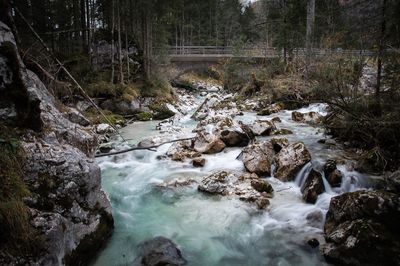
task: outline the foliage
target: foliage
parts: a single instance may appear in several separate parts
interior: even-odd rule
[[[41,240],[35,230],[30,224],[29,212],[28,208],[23,201],[24,197],[30,196],[30,192],[22,179],[23,175],[23,167],[24,157],[18,141],[12,130],[1,125],[0,142],[1,151],[0,156],[0,235],[2,236],[0,240],[0,248],[5,251],[13,255],[17,255],[21,256],[34,253],[39,251],[41,247]]]
[[[127,85],[121,84],[114,84],[103,81],[100,82],[91,84],[86,87],[86,92],[92,97],[112,97],[122,99],[129,101],[131,101],[137,98],[140,94],[139,89],[138,89],[132,84]]]

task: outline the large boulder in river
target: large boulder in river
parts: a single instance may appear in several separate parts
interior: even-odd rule
[[[323,182],[323,179],[321,174],[313,169],[312,169],[307,178],[304,185],[301,189],[301,191],[303,194],[303,198],[305,202],[314,204],[317,200],[318,196],[324,192],[325,190]]]
[[[323,117],[319,114],[313,111],[311,112],[306,113],[302,113],[297,111],[293,111],[292,114],[292,120],[296,122],[307,123],[313,124],[317,124],[321,122]]]
[[[309,152],[305,146],[303,142],[299,142],[288,145],[288,146],[283,148],[277,155],[275,160],[276,164],[276,170],[275,177],[283,181],[293,181],[296,175],[301,169],[306,164],[311,161],[311,156]]]
[[[323,247],[323,253],[328,261],[340,265],[400,265],[400,231],[398,223],[400,220],[400,197],[393,193],[382,191],[357,191],[359,192],[348,193],[332,198],[328,212],[326,216],[325,229],[326,239],[327,243]]]
[[[275,113],[282,111],[284,109],[284,105],[281,103],[275,103],[263,109],[256,114],[262,116],[267,116],[272,114]]]
[[[246,133],[242,131],[236,130],[225,130],[220,133],[221,139],[228,147],[244,147],[248,145],[250,141],[250,139]]]
[[[186,265],[187,261],[184,259],[180,250],[174,242],[167,238],[159,236],[152,239],[144,242],[139,245],[139,255],[134,261],[133,265],[138,266],[159,266],[164,265],[177,266]]]
[[[243,149],[242,160],[247,171],[251,173],[255,173],[259,175],[271,175],[271,166],[273,162],[275,154],[274,150],[273,145],[270,141],[263,141],[265,142],[256,143],[248,146]]]
[[[269,136],[276,128],[275,124],[271,121],[265,120],[257,120],[255,121],[249,125],[249,127],[255,136]]]
[[[226,145],[225,144],[222,140],[215,136],[205,136],[205,134],[199,133],[196,137],[194,143],[194,150],[200,153],[207,154],[213,154],[218,153],[225,149]]]

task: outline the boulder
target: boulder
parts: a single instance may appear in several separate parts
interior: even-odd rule
[[[317,200],[318,196],[324,192],[325,190],[323,182],[322,175],[318,172],[313,169],[312,169],[307,178],[304,185],[301,189],[301,191],[303,194],[303,198],[305,202],[314,204]]]
[[[329,160],[325,163],[324,168],[324,173],[325,177],[330,185],[333,187],[340,187],[342,182],[343,175],[340,170],[337,169],[336,161],[334,160]]]
[[[324,245],[322,250],[324,255],[329,262],[342,265],[400,265],[400,231],[398,225],[400,218],[400,197],[393,193],[382,191],[359,191],[348,193],[332,198],[326,220],[324,229],[327,243]]]
[[[284,138],[272,138],[271,141],[272,146],[273,144],[273,148],[276,153],[279,153],[281,150],[289,145],[289,143],[288,139]]]
[[[183,161],[188,158],[196,158],[201,156],[202,155],[198,152],[194,151],[192,147],[192,141],[190,140],[186,140],[184,141],[174,142],[168,150],[166,154],[169,157],[174,161]],[[140,145],[149,146],[153,145],[152,143],[142,144],[141,142]]]
[[[228,186],[229,181],[231,181],[235,178],[233,174],[225,171],[219,171],[203,179],[198,187],[198,190],[204,192],[211,194],[215,194],[226,195],[229,193]]]
[[[225,130],[220,133],[220,139],[224,142],[226,146],[231,147],[244,147],[248,145],[250,141],[250,139],[248,135],[244,132],[240,130]]]
[[[220,139],[214,136],[208,137],[201,133],[199,133],[196,137],[194,143],[194,150],[200,153],[207,154],[213,154],[218,153],[225,149],[226,146],[224,142]]]
[[[271,175],[271,166],[273,162],[275,154],[272,143],[269,141],[264,141],[266,142],[256,143],[248,146],[243,149],[242,160],[247,171],[251,173],[255,173],[259,175]]]
[[[256,121],[250,124],[249,127],[255,136],[269,136],[276,128],[275,124],[273,122],[266,120],[256,120]]]
[[[110,133],[114,133],[115,131],[111,125],[103,123],[104,124],[100,124],[96,126],[96,133],[99,134],[103,135],[106,134]]]
[[[293,111],[295,112],[292,112],[292,120],[296,122],[307,123],[313,124],[317,124],[321,122],[323,117],[319,114],[315,112],[302,113],[297,111]]]
[[[276,170],[275,177],[283,181],[293,181],[296,175],[301,169],[306,164],[311,161],[311,156],[309,152],[305,146],[303,142],[297,142],[283,148],[277,155],[275,159],[276,165]]]
[[[257,115],[262,116],[267,116],[272,114],[275,113],[282,111],[284,109],[284,105],[281,103],[275,103],[263,109],[257,113]]]
[[[186,265],[187,261],[184,259],[180,250],[174,242],[167,238],[159,236],[152,239],[144,242],[139,245],[139,255],[134,261],[133,265],[138,266],[150,266],[171,265],[177,266]]]
[[[392,173],[387,174],[384,179],[386,188],[386,190],[399,194],[400,192],[400,170],[397,171]]]
[[[267,180],[263,179],[253,179],[251,182],[251,186],[256,190],[259,192],[273,193],[272,192],[274,191],[271,185]]]
[[[207,161],[203,158],[196,158],[192,160],[192,163],[194,167],[204,167],[204,166],[206,162]]]
[[[90,125],[91,123],[90,121],[77,110],[72,108],[71,108],[68,110],[67,117],[72,123],[75,123],[85,127]]]
[[[219,171],[208,176],[203,179],[198,187],[198,190],[210,194],[237,197],[242,201],[248,202],[256,205],[260,209],[266,208],[269,204],[268,198],[272,198],[273,189],[271,185],[265,180],[260,179],[256,174],[244,173],[238,176],[239,175],[229,172],[223,171]]]

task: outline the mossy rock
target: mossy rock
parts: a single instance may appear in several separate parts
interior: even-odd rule
[[[152,120],[153,116],[151,113],[147,112],[143,112],[136,115],[137,120],[142,121],[148,121]]]

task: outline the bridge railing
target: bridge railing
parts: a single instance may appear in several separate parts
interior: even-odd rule
[[[171,56],[179,56],[177,57],[192,56],[194,57],[199,56],[211,56],[220,57],[227,56],[232,57],[236,56],[241,57],[276,57],[283,56],[283,50],[273,47],[253,46],[249,47],[245,47],[241,49],[236,49],[230,46],[172,46],[168,48],[168,54]],[[338,48],[336,49],[317,49],[312,49],[312,53],[317,56],[341,55],[364,56],[372,56],[376,54],[374,51],[366,50],[346,50]],[[307,54],[307,50],[304,48],[296,48],[291,50],[291,53],[296,56],[304,56]]]

